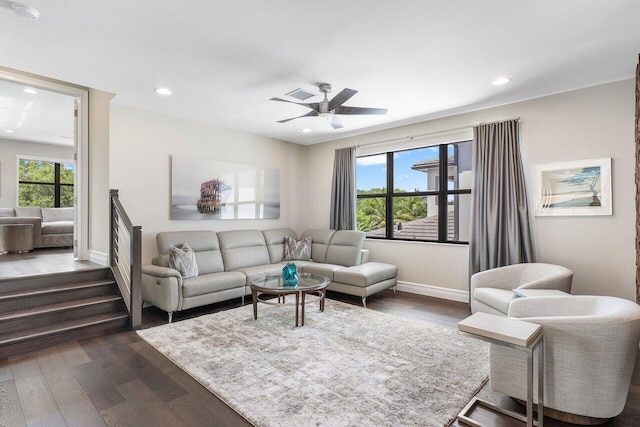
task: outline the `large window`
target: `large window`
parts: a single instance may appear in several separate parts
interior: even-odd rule
[[[467,243],[469,239],[471,188],[471,168],[472,148],[471,141],[466,141],[358,157],[356,169],[357,183],[357,229],[366,232],[368,238],[375,238],[460,243]]]
[[[56,207],[74,207],[74,164],[70,163],[60,163],[49,161],[22,159],[18,159],[18,206],[25,206]]]

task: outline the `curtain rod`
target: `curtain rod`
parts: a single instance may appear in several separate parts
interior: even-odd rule
[[[420,134],[395,138],[386,140],[372,142],[360,144],[357,144],[351,147],[359,148],[362,147],[387,143],[396,142],[407,140],[409,141],[420,138],[433,135],[452,132],[460,130],[467,129],[482,125],[503,122],[516,120],[520,120],[520,117],[512,117],[514,118],[505,119],[497,121],[491,122],[482,122],[474,124],[447,129],[446,130],[434,131]]]

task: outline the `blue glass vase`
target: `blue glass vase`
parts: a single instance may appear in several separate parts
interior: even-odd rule
[[[282,271],[283,285],[286,286],[293,287],[297,286],[298,282],[298,273],[296,265],[293,263],[287,263],[287,265],[283,267]]]

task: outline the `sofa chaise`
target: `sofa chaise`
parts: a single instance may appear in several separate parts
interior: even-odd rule
[[[243,298],[251,294],[250,281],[256,277],[269,274],[281,274],[285,261],[285,237],[297,238],[295,231],[288,229],[273,229],[269,230],[244,230],[216,232],[207,230],[197,231],[158,232],[156,238],[159,255],[142,268],[142,295],[144,301],[168,312],[170,323],[174,312],[236,298]],[[361,248],[366,234],[356,231],[314,229],[305,231],[299,238],[312,237],[311,261],[299,260],[293,261],[301,272],[320,274],[328,277],[330,281],[328,289],[361,297],[364,307],[368,296],[389,288],[396,288],[397,267],[389,264],[368,261],[368,251]],[[185,242],[193,249],[199,272],[198,276],[184,279],[178,270],[169,267],[169,252],[171,245],[176,246]]]
[[[0,226],[6,224],[33,224],[33,248],[69,247],[73,247],[74,225],[74,217],[75,213],[73,207],[65,208],[16,207],[12,208],[0,208]]]

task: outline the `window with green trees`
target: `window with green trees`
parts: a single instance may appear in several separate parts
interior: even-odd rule
[[[357,217],[357,229],[366,232],[368,238],[376,238],[457,243],[467,243],[469,238],[471,187],[471,170],[472,148],[471,141],[463,141],[439,145],[358,157],[356,165],[357,189],[356,213]],[[439,178],[446,175],[446,179]]]
[[[60,163],[49,161],[22,159],[18,159],[18,206],[25,206],[56,207],[74,207],[74,174],[75,168],[73,163]]]

